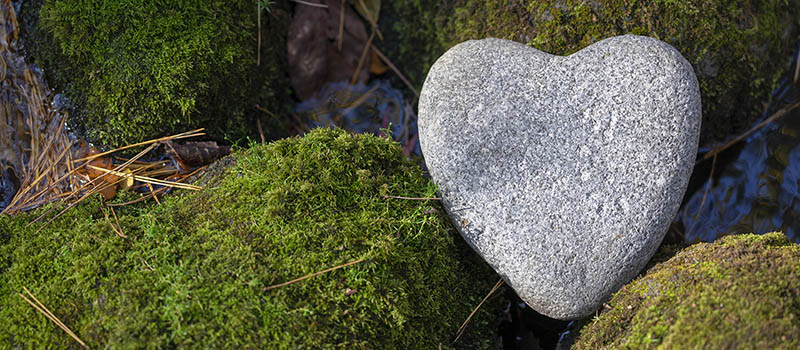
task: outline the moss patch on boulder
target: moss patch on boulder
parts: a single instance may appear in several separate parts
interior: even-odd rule
[[[42,0],[24,4],[22,8],[23,40],[28,53],[44,70],[51,86],[70,97],[77,108],[69,124],[95,142],[112,148],[199,127],[206,127],[211,138],[238,140],[248,137],[258,139],[256,120],[261,120],[268,137],[276,138],[284,134],[280,120],[269,117],[255,108],[256,104],[280,113],[288,95],[285,36],[288,26],[288,13],[276,4],[262,14],[260,60],[258,65],[256,2],[242,0],[186,1],[174,2],[127,0]]]
[[[575,349],[637,349],[742,348],[795,349],[800,347],[800,246],[792,243],[781,232],[762,235],[747,235],[727,236],[714,243],[699,243],[684,249],[668,260],[655,266],[643,276],[623,287],[608,304],[613,308],[602,314],[583,329]]]
[[[292,138],[238,152],[225,161],[232,163],[202,191],[162,198],[162,205],[138,204],[115,209],[128,240],[114,234],[104,216],[99,197],[78,206],[37,233],[41,224],[25,225],[47,208],[12,218],[0,217],[0,342],[11,347],[64,348],[74,346],[73,340],[16,295],[24,286],[88,344],[113,348],[290,348],[417,349],[447,347],[459,326],[499,278],[460,238],[437,202],[385,199],[385,194],[425,197],[435,195],[435,186],[422,176],[419,166],[404,159],[398,146],[382,138],[318,128],[303,138]],[[483,305],[458,344],[467,348],[495,348],[498,311]],[[265,287],[359,259],[366,261],[270,291]]]
[[[664,41],[676,47],[694,67],[699,80],[703,102],[702,145],[745,131],[760,116],[763,106],[781,73],[788,68],[788,59],[796,41],[800,22],[800,5],[797,1],[764,0],[642,1],[620,0],[557,0],[513,2],[496,0],[460,0],[450,5],[424,0],[391,1],[387,11],[395,11],[400,19],[386,26],[385,31],[394,30],[400,43],[386,43],[390,56],[401,62],[415,62],[405,67],[415,84],[421,85],[428,68],[446,49],[463,40],[496,37],[519,41],[553,54],[568,55],[607,37],[625,34],[647,35]]]

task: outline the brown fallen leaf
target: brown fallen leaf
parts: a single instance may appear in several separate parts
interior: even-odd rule
[[[180,144],[170,141],[163,142],[165,147],[166,153],[174,163],[177,169],[182,173],[187,173],[198,167],[209,164],[230,153],[230,146],[219,145],[215,142],[211,141],[199,142],[187,142]]]
[[[345,296],[351,296],[359,291],[356,289],[346,288],[345,292]]]
[[[368,38],[364,22],[347,2],[342,6],[341,0],[318,0],[312,2],[328,6],[325,8],[297,3],[288,34],[288,54],[290,81],[297,96],[302,100],[310,98],[323,86],[329,82],[349,81],[354,74]],[[370,62],[365,62],[359,70],[356,82],[364,83],[368,80]],[[342,46],[339,50],[338,41],[341,33]]]
[[[373,48],[370,51],[371,60],[371,64],[369,70],[370,73],[377,75],[381,75],[385,73],[389,68],[382,62]]]

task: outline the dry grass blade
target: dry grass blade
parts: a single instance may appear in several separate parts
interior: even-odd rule
[[[264,288],[263,291],[266,291],[281,287],[299,282],[304,280],[310,278],[332,271],[363,262],[367,259],[363,258],[355,261],[350,262],[330,268],[324,270],[309,274],[293,280],[270,286]]]
[[[375,52],[386,64],[386,65],[390,67],[407,86],[415,95],[419,99],[419,93],[410,82],[400,71],[378,48],[373,45],[370,46],[375,50]]]
[[[490,291],[478,305],[473,310],[468,317],[464,322],[459,328],[456,336],[452,343],[453,344],[457,342],[463,334],[464,331],[469,322],[474,315],[485,302],[504,284],[504,280],[500,279]]]
[[[47,318],[54,323],[77,342],[85,348],[89,348],[86,344],[61,321],[34,296],[27,288],[23,287],[23,288],[26,293],[31,299],[28,299],[24,294],[18,293],[19,296]]]
[[[708,159],[713,157],[744,139],[756,131],[762,128],[768,124],[782,117],[800,106],[800,100],[794,103],[784,107],[779,110],[754,127],[725,144],[706,153],[701,159],[696,162],[696,165]]]
[[[382,196],[387,199],[393,199],[414,200],[441,200],[441,198],[437,197],[407,197],[399,196],[387,195]]]

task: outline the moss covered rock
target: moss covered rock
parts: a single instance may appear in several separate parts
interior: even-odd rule
[[[525,43],[547,52],[562,55],[570,54],[607,37],[630,33],[658,38],[676,47],[692,64],[698,76],[703,100],[703,119],[701,144],[707,144],[744,131],[758,118],[778,77],[785,70],[798,33],[800,5],[797,1],[767,0],[637,1],[633,0],[552,0],[538,1],[458,0],[450,3],[430,0],[404,0],[387,3],[388,12],[393,12],[395,17],[389,16],[384,31],[394,31],[397,42],[386,41],[386,48],[398,62],[411,62],[403,67],[416,85],[421,85],[429,66],[449,47],[464,40],[497,37]]]
[[[762,235],[742,235],[725,237],[714,243],[700,243],[686,248],[673,257],[649,270],[646,275],[631,282],[614,295],[609,304],[612,308],[601,315],[583,329],[575,348],[580,349],[688,349],[703,348],[722,349],[743,348],[766,349],[796,349],[800,346],[800,245],[791,243],[781,232]]]
[[[256,103],[277,113],[288,96],[285,57],[285,39],[289,15],[276,4],[262,14],[260,60],[258,64],[256,1],[241,0],[187,1],[119,0],[41,0],[24,3],[22,9],[23,37],[28,53],[46,72],[50,85],[67,94],[77,108],[69,123],[93,141],[109,146],[119,146],[199,127],[206,127],[213,138],[238,140],[248,136],[258,139],[256,119],[261,119],[268,136],[281,136],[280,121],[269,117],[255,108]]]
[[[436,187],[422,176],[420,167],[405,160],[399,147],[383,138],[319,129],[302,138],[287,139],[235,153],[228,167],[202,191],[165,198],[160,205],[130,205],[115,209],[127,239],[115,235],[104,216],[99,197],[75,207],[37,233],[40,223],[27,227],[27,223],[46,209],[0,221],[0,344],[12,348],[66,348],[77,344],[15,294],[26,287],[85,342],[95,347],[122,348],[258,348],[433,349],[441,343],[447,348],[458,328],[499,277],[459,238],[437,202],[387,199],[382,195],[433,196]],[[466,348],[491,348],[496,340],[496,310],[483,306],[459,343]],[[366,261],[296,283],[267,291],[265,287],[359,259]]]

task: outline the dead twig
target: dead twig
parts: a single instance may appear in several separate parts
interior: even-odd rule
[[[77,342],[85,348],[89,347],[80,339],[59,319],[36,298],[27,288],[23,287],[23,289],[30,298],[29,300],[24,294],[18,293],[19,296],[47,318],[54,323]],[[36,303],[32,302],[31,299],[35,301]]]
[[[468,317],[464,322],[458,329],[457,334],[455,338],[451,344],[453,344],[457,342],[463,334],[466,327],[471,319],[477,311],[483,304],[487,300],[504,284],[504,280],[500,279],[484,298],[473,310]]]
[[[718,154],[734,145],[768,124],[782,117],[794,109],[800,107],[800,100],[794,103],[784,107],[779,110],[754,127],[725,144],[710,151],[704,154],[702,158],[695,163],[698,164]]]
[[[281,287],[299,282],[304,280],[310,278],[332,271],[363,262],[367,258],[363,258],[355,261],[350,262],[330,268],[324,270],[309,274],[299,278],[286,282],[270,286],[264,288],[263,291],[266,291]]]

